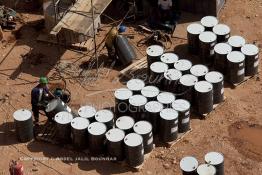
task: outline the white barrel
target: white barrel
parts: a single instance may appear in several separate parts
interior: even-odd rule
[[[64,112],[60,112],[55,115],[54,119],[56,123],[56,136],[58,140],[62,143],[69,143],[71,139],[71,122],[73,119],[73,115],[71,113],[63,111]]]
[[[230,36],[230,27],[224,24],[219,24],[213,27],[213,31],[217,36],[217,41],[218,43],[227,42]]]
[[[127,88],[133,92],[133,95],[137,94],[141,94],[140,93],[142,89],[145,85],[144,81],[140,79],[132,79],[128,81],[126,85],[127,85]]]
[[[168,69],[164,74],[163,89],[166,91],[174,93],[177,93],[178,87],[178,82],[179,80],[182,76],[182,72],[176,69]]]
[[[110,156],[115,157],[117,161],[122,161],[124,158],[124,152],[123,141],[125,136],[125,132],[123,130],[116,128],[112,128],[114,129],[110,129],[106,134],[106,144],[107,152],[109,155]]]
[[[110,110],[105,109],[103,110],[99,110],[95,115],[96,122],[97,121],[101,123],[104,123],[106,125],[107,129],[108,130],[112,128],[113,128],[114,122],[114,115],[112,111]]]
[[[122,115],[127,115],[129,110],[128,111],[129,107],[129,99],[133,94],[134,93],[130,90],[126,88],[119,88],[121,89],[117,89],[114,93],[115,99],[115,107],[116,117],[118,117]]]
[[[141,94],[148,99],[146,100],[148,101],[152,101],[156,100],[157,96],[160,92],[159,88],[158,88],[155,86],[146,86],[141,90]]]
[[[146,50],[147,56],[147,60],[148,66],[147,64],[148,70],[148,75],[150,71],[150,65],[155,62],[160,61],[160,58],[161,56],[164,52],[164,48],[162,46],[156,45],[153,45],[149,46]]]
[[[222,74],[226,74],[227,66],[227,56],[232,50],[232,46],[228,45],[230,44],[224,43],[219,43],[215,45],[214,49],[215,53],[214,68],[216,70],[222,73]]]
[[[78,149],[85,149],[87,146],[87,142],[88,134],[87,129],[90,123],[88,120],[88,119],[81,117],[75,117],[71,122],[72,140],[72,142],[75,148]]]
[[[187,156],[183,158],[182,158],[180,162],[180,167],[182,171],[183,175],[195,175],[196,173],[196,171],[198,166],[198,162],[196,158],[191,156]]]
[[[205,80],[213,85],[213,100],[214,104],[216,104],[221,103],[224,99],[224,78],[223,74],[219,73],[221,72],[214,71],[210,71],[212,72],[207,73],[205,77]]]
[[[188,48],[189,52],[193,54],[197,54],[199,51],[199,34],[205,31],[204,25],[203,27],[202,25],[197,23],[192,23],[194,24],[190,24],[187,28],[187,34],[188,44]]]
[[[129,108],[131,116],[132,116],[135,121],[138,121],[144,119],[145,115],[144,117],[144,112],[145,106],[147,102],[147,98],[141,95],[134,95],[129,98],[129,100],[130,108]]]
[[[207,74],[209,70],[207,66],[201,64],[197,64],[193,66],[192,66],[190,70],[190,73],[198,78],[199,82],[201,80],[204,80],[205,75]]]
[[[227,70],[226,74],[227,78],[228,81],[233,84],[242,82],[244,80],[245,76],[245,55],[242,53],[238,51],[233,51],[227,55]]]
[[[184,59],[182,59],[178,60],[178,61],[174,63],[174,68],[182,72],[183,75],[190,73],[190,69],[192,66],[192,62],[188,60]]]
[[[168,65],[169,69],[172,68],[173,68],[174,63],[179,60],[178,54],[177,56],[175,53],[167,52],[168,53],[164,53],[160,58],[162,62]]]
[[[88,143],[89,149],[91,154],[96,155],[98,155],[104,153],[105,149],[105,134],[107,130],[106,125],[103,123],[98,122],[94,122],[90,124],[88,128]]]
[[[222,153],[216,152],[210,152],[206,154],[204,158],[206,163],[212,165],[216,168],[216,175],[224,175],[224,157]]]
[[[243,37],[235,35],[236,36],[231,36],[228,40],[229,45],[230,45],[232,46],[232,50],[235,51],[241,51],[241,47],[245,45],[246,43],[246,41]]]
[[[95,120],[96,109],[94,107],[90,106],[86,105],[88,106],[82,106],[78,111],[78,115],[81,117],[88,119],[90,123],[94,122]]]
[[[252,44],[246,44],[241,48],[241,52],[245,55],[245,75],[248,76],[252,76],[258,73],[259,63],[259,49],[256,45]]]
[[[179,88],[178,86],[179,92],[179,98],[185,99],[189,101],[191,104],[193,100],[193,94],[194,90],[193,88],[196,82],[198,82],[197,76],[196,78],[195,76],[191,74],[187,74],[185,75],[184,75],[180,78],[179,83]]]
[[[200,45],[200,50],[199,54],[201,61],[203,64],[212,65],[214,61],[214,48],[217,42],[217,36],[213,32],[207,31],[208,32],[204,32],[199,35]]]
[[[200,175],[216,175],[216,170],[214,166],[213,165],[205,164],[201,164],[197,169],[197,174]]]
[[[160,93],[157,97],[157,101],[164,105],[164,107],[171,107],[173,101],[174,103],[175,99],[175,95],[173,93],[167,92],[164,92]]]
[[[133,127],[135,123],[134,119],[132,117],[128,116],[122,116],[118,118],[115,123],[116,127],[117,128],[118,128],[124,131],[126,135],[132,132],[133,132]]]
[[[201,23],[205,28],[206,31],[212,31],[213,27],[217,25],[219,21],[218,20],[216,17],[212,16],[206,16],[202,18],[200,22],[201,22]]]
[[[163,85],[162,79],[163,80],[164,78],[164,71],[165,73],[168,69],[168,65],[162,62],[155,62],[150,65],[150,71],[149,84],[154,85],[161,89]]]

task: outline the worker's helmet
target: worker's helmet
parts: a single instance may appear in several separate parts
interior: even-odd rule
[[[39,83],[44,84],[48,84],[48,80],[47,77],[41,76],[43,77],[40,77]]]

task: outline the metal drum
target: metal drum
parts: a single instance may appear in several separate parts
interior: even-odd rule
[[[163,84],[162,85],[162,81],[164,78],[164,72],[168,70],[168,65],[162,62],[153,62],[155,63],[151,64],[150,68],[150,72],[149,83],[150,84],[154,85],[161,89]]]
[[[242,53],[238,51],[234,51],[227,55],[227,71],[226,76],[227,74],[227,80],[231,83],[236,84],[234,83],[239,83],[243,81],[245,77],[245,55]]]
[[[183,175],[196,175],[196,171],[198,166],[198,162],[196,158],[195,157],[187,156],[188,157],[183,157],[185,158],[181,159],[180,163],[180,167],[182,171]]]
[[[231,36],[228,40],[229,45],[233,46],[232,47],[232,50],[235,51],[241,51],[241,47],[245,45],[246,43],[245,39],[243,37],[239,36]]]
[[[160,113],[160,125],[159,136],[159,140],[163,141],[164,142],[170,142],[176,140],[178,136],[178,113],[176,110],[169,108],[165,108],[167,109],[163,109]]]
[[[98,155],[103,153],[105,148],[105,134],[107,130],[106,125],[103,123],[98,122],[94,122],[90,124],[88,128],[88,142],[89,150],[91,154]]]
[[[179,115],[178,116],[178,132],[181,133],[185,132],[189,130],[190,130],[190,104],[187,100],[181,99],[177,99],[179,100],[175,100],[172,104],[172,108],[176,110],[177,111]]]
[[[108,130],[113,128],[114,124],[114,115],[112,111],[111,110],[103,109],[105,110],[100,110],[95,114],[95,118],[97,122],[104,123],[106,125],[107,129]]]
[[[145,119],[151,123],[153,128],[153,132],[154,134],[158,134],[159,128],[159,127],[160,113],[163,109],[164,108],[163,104],[158,102],[159,101],[152,101],[148,102],[145,106],[146,119],[145,117]]]
[[[153,138],[152,127],[151,123],[150,123],[147,121],[140,121],[136,123],[135,124],[133,128],[134,132],[142,136],[143,140],[144,154],[146,154],[152,151],[154,147],[153,142]]]
[[[185,74],[187,75],[184,75],[180,78],[179,83],[179,88],[178,86],[179,92],[179,98],[185,99],[191,103],[193,100],[193,88],[196,82],[198,82],[197,76],[196,78],[195,76],[190,74]]]
[[[175,93],[177,93],[177,88],[179,87],[177,87],[179,80],[182,76],[182,72],[178,70],[174,69],[168,69],[164,74],[163,89],[170,92]]]
[[[241,48],[241,52],[245,55],[245,75],[248,76],[252,76],[258,73],[259,57],[259,50],[257,46],[252,44],[246,44]]]
[[[215,45],[214,49],[215,53],[214,68],[216,70],[224,74],[226,74],[227,66],[227,55],[232,51],[232,47],[229,44],[225,43],[219,43]]]
[[[69,143],[71,140],[71,122],[73,119],[73,115],[71,113],[63,111],[56,114],[54,119],[56,123],[56,136],[59,142],[64,143]]]
[[[178,60],[176,63],[175,61],[174,68],[182,72],[182,75],[188,74],[190,73],[190,69],[192,66],[192,62],[188,60],[185,59],[182,59]]]
[[[129,105],[129,101],[128,103],[129,98],[133,95],[133,92],[130,90],[126,88],[119,88],[121,89],[117,89],[114,94],[115,98],[115,110],[117,117],[123,115],[127,114],[128,113]]]
[[[164,92],[160,93],[157,97],[157,101],[164,105],[165,108],[168,108],[172,106],[172,102],[176,101],[175,100],[175,95],[173,93],[167,92]]]
[[[54,118],[56,114],[63,111],[72,112],[70,108],[60,99],[54,99],[50,101],[47,105],[45,111],[48,118]]]
[[[213,103],[216,104],[221,103],[224,99],[224,78],[223,74],[219,73],[221,72],[212,71],[212,72],[207,73],[205,77],[205,80],[213,85]]]
[[[205,30],[205,29],[201,24],[193,23],[195,24],[190,24],[187,28],[187,34],[188,44],[188,48],[189,52],[193,54],[197,54],[199,51],[199,37],[200,33],[204,32]]]
[[[205,78],[206,73],[207,74],[209,70],[207,66],[199,64],[192,66],[190,70],[190,73],[198,78],[199,81],[202,80],[206,79]]]
[[[213,109],[213,88],[212,84],[206,81],[200,81],[196,83],[194,87],[195,91],[195,104],[196,110],[199,114],[203,114],[210,113]]]
[[[144,114],[145,105],[147,102],[147,101],[146,97],[145,97],[141,95],[134,95],[129,98],[130,110],[129,108],[131,116],[133,117],[135,121],[137,121],[141,120],[145,117]]]
[[[131,133],[127,135],[126,135],[124,139],[124,146],[126,161],[129,166],[134,167],[141,165],[144,161],[144,156],[143,139],[141,135],[135,133]]]
[[[152,45],[148,47],[146,51],[147,55],[148,71],[149,73],[150,71],[150,65],[155,62],[160,61],[160,58],[161,56],[164,52],[164,48],[162,46],[156,45]]]
[[[24,109],[20,109],[20,110],[15,111],[13,115],[14,120],[15,130],[17,138],[20,142],[27,142],[33,139],[33,124],[32,113],[28,110]]]
[[[127,88],[133,92],[133,95],[138,94],[140,94],[142,89],[145,85],[144,81],[139,79],[132,79],[128,81],[127,84]]]
[[[221,153],[217,152],[210,152],[206,154],[205,157],[205,162],[208,164],[213,165],[216,169],[216,175],[224,175],[224,157]]]
[[[160,92],[159,88],[158,88],[154,86],[148,86],[144,87],[141,91],[141,94],[147,98],[147,101],[152,101],[156,100],[157,96]]]
[[[117,161],[122,161],[124,158],[124,148],[123,141],[125,136],[125,132],[123,130],[116,128],[112,128],[114,129],[110,129],[106,134],[106,146],[108,155],[116,158]]]
[[[78,114],[80,118],[81,117],[88,119],[90,123],[94,122],[95,120],[96,109],[94,107],[90,106],[83,106],[78,110]]]
[[[80,149],[85,149],[87,146],[87,142],[88,134],[87,129],[90,123],[88,120],[88,119],[80,117],[75,117],[71,122],[72,140],[72,142],[75,148]]]
[[[197,169],[197,174],[200,175],[216,175],[216,170],[214,166],[209,164],[201,164]]]
[[[123,117],[119,117],[116,121],[115,123],[116,127],[117,128],[118,128],[124,131],[126,135],[132,132],[133,132],[133,127],[135,123],[134,119],[132,117],[128,116],[121,116]]]
[[[212,16],[206,16],[202,18],[200,22],[201,22],[201,24],[205,27],[205,31],[212,31],[214,26],[216,26],[218,23],[218,19],[216,17]]]
[[[167,64],[169,69],[172,68],[173,68],[174,63],[179,60],[178,54],[177,56],[175,53],[173,53],[167,52],[169,53],[165,53],[160,57],[162,58],[160,58],[163,63]]]
[[[230,30],[229,26],[228,26],[224,24],[219,24],[213,27],[213,31],[217,36],[217,41],[218,43],[227,42],[230,36]]]
[[[214,61],[214,46],[216,45],[217,41],[217,36],[212,32],[211,32],[207,31],[209,32],[204,32],[199,35],[200,45],[200,58],[202,62],[203,63],[208,65],[212,65]]]

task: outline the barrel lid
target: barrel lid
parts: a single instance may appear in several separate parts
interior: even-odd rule
[[[162,62],[155,62],[150,65],[150,70],[156,73],[163,73],[168,70],[168,65]]]
[[[228,45],[230,44],[224,43],[219,43],[215,45],[214,50],[215,52],[222,55],[226,55],[230,53],[232,50],[232,46]]]
[[[47,105],[45,110],[46,112],[50,112],[54,110],[57,106],[58,104],[62,102],[60,99],[51,99],[53,100],[49,101]]]
[[[233,51],[227,55],[227,59],[231,62],[236,63],[240,63],[244,61],[245,59],[245,55],[239,51]]]
[[[143,143],[143,139],[142,136],[138,135],[140,134],[133,133],[129,133],[131,134],[126,135],[124,139],[124,143],[128,146],[133,147],[141,145]]]
[[[178,61],[179,58],[178,55],[177,55],[174,53],[167,52],[169,53],[165,53],[160,57],[162,58],[160,58],[162,62],[169,64],[171,64],[177,61]]]
[[[129,116],[121,116],[123,117],[119,117],[116,121],[116,126],[117,128],[125,130],[128,129],[132,128],[135,122],[133,118]]]
[[[228,26],[224,24],[217,24],[217,25],[213,27],[213,32],[217,35],[225,35],[230,33],[230,29],[229,26]]]
[[[206,16],[201,19],[201,24],[206,27],[213,27],[218,24],[218,19],[216,17],[212,16]]]
[[[151,123],[150,123],[147,121],[140,121],[136,123],[135,123],[133,127],[134,132],[138,134],[143,135],[148,134],[152,132],[152,127]]]
[[[164,50],[162,46],[158,45],[152,45],[148,47],[146,51],[147,55],[155,57],[157,56],[161,56],[164,52]]]
[[[140,91],[145,85],[144,81],[140,79],[132,79],[128,81],[127,84],[127,88],[134,91]]]
[[[193,23],[193,24],[188,25],[187,30],[188,33],[192,34],[197,35],[203,32],[204,32],[205,29],[203,25],[202,27],[202,25],[197,23]]]
[[[205,80],[211,83],[217,83],[223,81],[224,77],[223,74],[219,73],[221,72],[214,71],[212,71],[208,73],[205,75]]]
[[[15,111],[13,115],[14,119],[17,121],[25,121],[31,118],[32,116],[32,115],[31,111],[30,111],[26,109],[20,109],[16,111]]]
[[[224,157],[221,153],[217,152],[210,152],[206,154],[205,157],[205,162],[212,165],[216,165],[215,166],[220,164],[224,162]]]
[[[172,104],[172,108],[176,110],[176,111],[183,112],[184,112],[190,109],[190,104],[187,100],[181,99],[177,99],[179,100],[175,100]]]
[[[78,110],[78,114],[80,117],[87,118],[87,119],[95,116],[96,112],[96,109],[94,107],[86,105],[87,106],[83,106]]]
[[[55,123],[62,124],[67,124],[71,123],[71,122],[73,119],[73,115],[70,113],[65,111],[61,111],[63,112],[60,112],[56,114],[54,120],[57,122]]]
[[[122,100],[126,100],[130,98],[133,94],[132,91],[126,88],[119,88],[121,89],[117,89],[114,94],[116,99]]]
[[[198,166],[197,171],[198,175],[215,175],[216,174],[216,170],[214,166],[207,164],[202,164]]]
[[[208,31],[204,31],[206,32],[202,32],[199,36],[200,41],[204,42],[205,43],[209,43],[214,42],[217,38],[216,34],[213,34],[215,33]]]
[[[178,112],[175,110],[171,108],[167,108],[163,109],[160,113],[160,117],[166,120],[176,120],[178,117]]]
[[[192,66],[190,70],[190,73],[194,75],[195,76],[199,77],[200,76],[204,76],[207,72],[208,74],[208,70],[209,71],[207,66],[201,64],[197,64],[197,65]]]
[[[188,172],[192,172],[196,170],[198,166],[198,162],[196,158],[191,156],[187,156],[187,157],[182,158],[180,162],[180,167],[183,171]]]
[[[181,59],[177,61],[174,63],[174,68],[178,70],[183,71],[189,70],[192,66],[192,65],[191,61],[185,59]]]
[[[181,71],[180,71],[176,69],[169,69],[164,73],[164,77],[169,80],[179,80],[180,79],[182,75]]]
[[[194,86],[197,81],[198,83],[198,78],[196,76],[189,74],[185,74],[187,75],[183,75],[180,79],[179,81],[182,85],[187,86]]]
[[[71,122],[72,129],[73,128],[79,130],[87,129],[87,127],[88,127],[90,123],[88,119],[81,117],[78,117],[74,118]]]
[[[106,133],[107,128],[105,124],[103,123],[98,122],[95,122],[91,123],[88,127],[88,132],[93,135],[102,135]]]
[[[175,95],[173,93],[167,92],[164,92],[160,93],[157,97],[158,102],[159,102],[163,104],[169,104],[173,102],[174,100],[175,102]]]
[[[148,86],[144,87],[141,91],[141,94],[146,97],[156,97],[159,93],[160,92],[159,88],[158,88],[154,86]]]
[[[125,136],[125,132],[123,130],[116,128],[112,128],[114,129],[110,129],[106,134],[107,141],[108,140],[111,142],[119,142],[123,140]]]
[[[241,52],[246,55],[251,56],[257,55],[259,52],[259,50],[257,46],[253,44],[246,44],[241,48]]]
[[[244,46],[246,42],[244,38],[240,36],[231,36],[228,40],[228,42],[231,46],[236,47],[240,47]]]
[[[147,102],[147,101],[146,97],[145,97],[141,95],[134,95],[129,98],[129,103],[134,106],[142,106],[146,104]]]
[[[103,109],[104,110],[100,110],[95,114],[95,118],[98,122],[105,123],[110,121],[113,120],[114,116],[113,112],[111,110]]]
[[[206,81],[201,81],[197,82],[194,86],[195,90],[198,92],[204,93],[209,92],[213,89],[213,85],[210,83]]]
[[[146,112],[147,111],[153,113],[157,113],[162,111],[164,107],[163,108],[163,104],[157,101],[151,101],[149,102],[145,105]]]

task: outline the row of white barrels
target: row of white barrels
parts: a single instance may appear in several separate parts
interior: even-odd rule
[[[247,44],[245,39],[243,37],[235,35],[236,36],[230,36],[230,29],[227,25],[223,24],[218,24],[217,18],[211,16],[207,16],[202,19],[200,23],[196,23],[190,24],[187,28],[188,44],[188,48],[191,53],[195,54],[199,54],[202,63],[213,66],[215,70],[217,70],[224,74],[228,81],[232,83],[238,83],[243,81],[243,77],[247,76],[251,76],[255,75],[258,71],[258,67],[259,59],[258,60],[259,51],[258,47],[253,44]]]
[[[187,156],[180,160],[180,167],[183,175],[224,175],[224,157],[222,153],[216,152],[208,152],[204,157],[205,163],[199,165],[199,163],[198,161],[195,157],[191,156]]]

